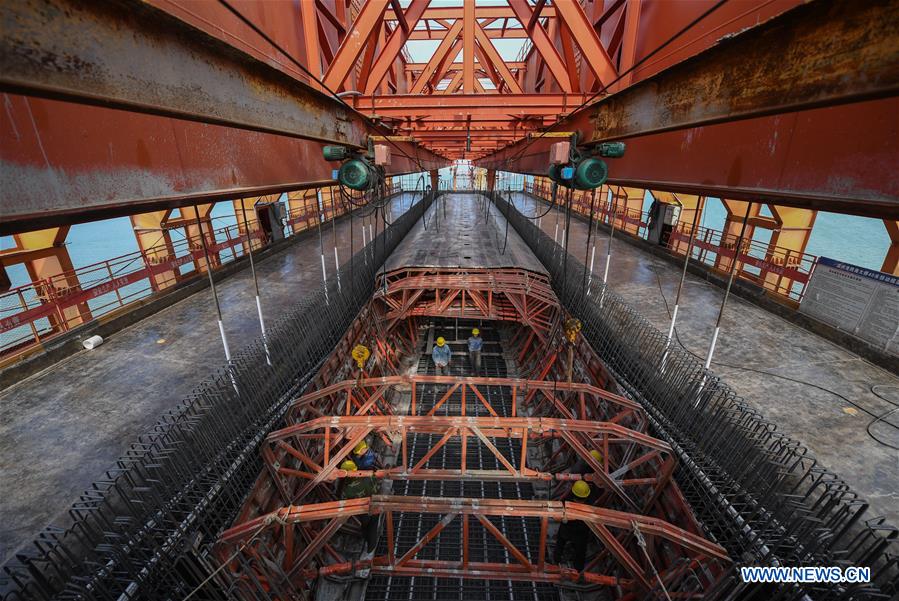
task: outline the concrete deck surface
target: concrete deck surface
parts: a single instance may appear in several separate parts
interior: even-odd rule
[[[884,515],[893,525],[899,525],[899,452],[875,441],[866,431],[872,420],[899,406],[899,378],[825,339],[732,294],[727,303],[711,369],[782,431],[806,445],[819,462],[839,475],[870,503],[869,517]],[[621,232],[614,233],[608,283],[610,287],[661,331],[667,334],[682,267],[643,251],[624,240]],[[724,290],[688,273],[682,293],[676,327],[682,345],[705,360]],[[588,266],[592,247],[586,248],[587,222],[572,216],[568,251]],[[873,435],[891,445],[899,447],[899,410],[870,428]],[[557,235],[561,244],[565,222],[564,212],[555,209],[540,219],[540,227],[551,237]],[[602,278],[609,238],[608,229],[598,231],[593,277]],[[521,193],[513,200],[526,216],[543,214],[548,207]],[[879,398],[870,391],[872,387],[894,404]],[[846,397],[850,402],[822,389],[827,389]],[[785,378],[809,383],[803,385]]]
[[[82,492],[99,478],[141,434],[151,429],[160,415],[178,405],[224,358],[211,291],[207,288],[107,338],[103,345],[92,351],[83,351],[0,392],[0,526],[0,563],[4,562],[21,546],[29,543],[48,523],[67,524],[65,513]],[[320,284],[322,276],[318,230],[301,233],[291,246],[257,264],[264,315],[271,320]],[[225,328],[233,352],[260,335],[251,270],[245,268],[217,283]],[[350,258],[349,218],[341,218],[336,223],[338,255],[342,266]],[[356,215],[352,219],[355,252],[361,248],[363,223],[375,236],[384,226]],[[322,226],[327,276],[335,275],[332,227],[330,223]],[[393,219],[406,210],[413,200],[410,193],[392,199]]]
[[[547,273],[544,267],[512,226],[506,227],[507,221],[500,211],[491,203],[486,203],[483,196],[471,194],[444,194],[431,206],[423,219],[416,224],[387,260],[387,271],[403,267],[478,268],[491,268],[520,267],[539,273]]]

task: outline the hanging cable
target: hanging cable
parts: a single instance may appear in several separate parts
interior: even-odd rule
[[[899,410],[899,404],[893,402],[879,394],[873,389],[883,387],[891,387],[891,385],[875,385],[870,387],[871,393],[895,407],[881,415],[877,415],[861,405],[853,401],[844,395],[833,390],[816,384],[770,371],[753,368],[741,365],[735,365],[712,360],[712,364],[721,367],[760,374],[781,379],[820,390],[841,399],[861,411],[874,418],[866,428],[866,432],[870,438],[882,445],[895,450],[899,450],[899,446],[894,445],[877,437],[871,430],[874,425],[882,421],[891,427],[899,429],[897,426],[886,420],[889,415]],[[671,319],[671,312],[666,296],[662,287],[661,278],[656,265],[651,266],[656,275],[658,288],[668,315]],[[680,347],[699,361],[704,361],[704,358],[686,347],[680,338],[677,326],[673,330],[675,340]]]

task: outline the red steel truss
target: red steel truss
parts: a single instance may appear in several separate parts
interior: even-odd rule
[[[319,373],[314,387],[288,405],[284,427],[270,433],[262,445],[263,470],[234,526],[223,535],[219,551],[234,581],[249,591],[284,597],[312,588],[317,578],[349,576],[364,568],[374,575],[450,577],[559,583],[576,581],[618,588],[621,599],[640,599],[661,585],[676,595],[685,572],[700,574],[701,590],[715,583],[728,557],[722,548],[704,539],[672,477],[677,465],[670,446],[648,434],[648,420],[640,404],[602,388],[614,385],[592,349],[580,337],[572,344],[563,341],[564,315],[544,276],[524,269],[471,269],[405,268],[388,272],[376,286],[376,293]],[[445,317],[506,324],[514,331],[507,343],[526,378],[408,375],[403,359],[419,352],[418,329],[423,320]],[[336,502],[335,485],[345,478],[370,478],[398,482],[526,483],[545,491],[543,500],[478,499],[384,496]],[[553,563],[547,551],[558,521],[580,519],[593,534],[599,547],[582,572]],[[358,537],[358,518],[368,515],[380,519],[387,547],[371,558],[346,554],[346,533]],[[340,467],[360,441],[378,445],[383,462],[371,469],[348,472]],[[495,520],[504,516],[537,520],[536,541],[523,545]],[[592,505],[553,501],[580,478],[593,485]],[[413,540],[396,536],[398,520],[426,514],[431,524]],[[356,343],[372,347],[372,357],[360,369],[348,356]],[[505,551],[507,564],[488,559],[484,548],[486,538]],[[432,550],[442,544],[459,548],[458,560],[435,559]],[[637,540],[651,541],[642,549]]]
[[[645,573],[644,562],[633,554],[620,540],[630,535],[652,537],[653,546],[660,556],[670,553],[685,559],[685,563],[712,582],[720,567],[718,563],[729,559],[722,548],[692,533],[661,520],[636,514],[567,502],[447,498],[417,498],[377,495],[370,498],[305,505],[291,505],[241,524],[225,532],[221,540],[227,549],[236,548],[230,563],[244,565],[244,577],[266,583],[293,578],[298,582],[297,589],[320,576],[350,574],[359,569],[370,567],[373,573],[400,576],[432,576],[559,583],[582,578],[585,582],[622,588],[625,592],[621,599],[646,598],[638,595],[657,586]],[[580,572],[551,563],[547,552],[549,524],[576,519],[590,528],[605,549]],[[349,561],[328,544],[351,518],[364,515],[384,516],[388,542],[386,554],[367,560]],[[392,535],[397,514],[428,514],[441,517],[436,525],[410,548],[396,548]],[[540,534],[536,550],[516,547],[489,519],[505,516],[521,517],[540,520]],[[419,554],[428,549],[455,519],[461,521],[461,557],[453,561],[416,558]],[[507,550],[513,561],[501,564],[475,560],[480,554],[475,547],[484,541],[471,535],[473,527],[478,525]],[[660,581],[669,583],[683,570],[682,563],[658,571]],[[609,559],[624,567],[629,577],[605,573],[602,569]],[[270,554],[273,548],[281,549],[277,556]]]

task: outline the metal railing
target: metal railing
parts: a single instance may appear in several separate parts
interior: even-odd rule
[[[868,504],[841,478],[824,468],[801,443],[784,434],[704,366],[696,357],[676,345],[587,270],[586,266],[565,251],[501,195],[494,194],[494,201],[550,272],[554,289],[564,307],[583,322],[582,333],[629,395],[643,405],[652,422],[655,435],[669,442],[679,458],[676,480],[712,538],[727,548],[732,558],[743,558],[744,565],[871,566],[872,582],[858,585],[816,584],[774,587],[762,594],[764,598],[799,600],[809,594],[816,599],[854,599],[889,598],[899,592],[899,530],[880,518],[864,519]],[[745,587],[735,575],[721,594],[736,594]]]
[[[802,298],[817,256],[748,239],[743,245],[738,256],[738,276],[764,288],[776,296],[798,303]],[[725,273],[735,252],[738,236],[709,228],[697,227],[691,257],[706,267]],[[613,221],[615,229],[644,240],[648,238],[649,213],[631,208],[610,206],[606,199],[597,198],[594,208],[594,218],[600,223],[608,225]],[[688,249],[692,226],[688,223],[679,223],[670,236],[665,246],[672,254],[684,256]],[[527,182],[521,190],[544,202],[548,202],[552,195],[549,187],[538,182]],[[573,194],[572,211],[582,216],[589,216],[590,210],[589,193],[577,191]],[[558,194],[566,193],[561,187]]]
[[[181,235],[182,239],[126,254],[22,285],[0,294],[0,360],[26,353],[59,335],[163,291],[172,284],[196,278],[205,274],[205,268],[182,272],[181,268],[187,264],[205,265],[204,251],[199,236],[183,232],[184,225],[165,229]],[[208,250],[215,270],[245,255],[248,235],[240,231],[248,229],[255,240],[254,249],[268,242],[255,219],[246,224],[230,225],[205,232],[209,241]],[[323,203],[322,210],[316,199],[307,206],[289,208],[285,217],[289,237],[318,226],[319,219],[327,220],[347,214],[345,203]],[[155,280],[166,272],[172,274],[171,284],[159,285]],[[388,195],[400,193],[403,187],[395,183],[387,190]],[[310,201],[316,198],[317,190],[311,189]]]
[[[183,599],[215,570],[209,547],[232,521],[263,466],[258,449],[265,436],[280,423],[290,401],[300,393],[373,293],[376,274],[383,262],[430,205],[434,194],[424,195],[341,268],[338,276],[308,295],[266,328],[266,339],[257,338],[198,385],[187,399],[163,416],[150,432],[140,437],[105,476],[91,486],[71,508],[68,528],[49,527],[4,566],[0,587],[5,600]],[[206,587],[202,599],[230,599],[228,591]]]

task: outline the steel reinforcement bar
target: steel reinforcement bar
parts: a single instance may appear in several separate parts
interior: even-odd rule
[[[371,297],[381,265],[434,200],[430,191],[351,259],[328,284],[306,294],[291,311],[271,324],[265,341],[257,338],[206,379],[177,407],[165,414],[150,432],[140,437],[106,474],[89,488],[69,511],[69,527],[47,527],[28,549],[20,552],[4,566],[0,588],[6,600],[143,599],[184,598],[213,573],[216,563],[209,554],[210,546],[233,520],[263,466],[258,449],[268,433],[279,426],[291,400],[296,398]],[[204,587],[203,599],[227,599],[213,587]]]
[[[899,531],[881,518],[862,520],[868,505],[841,478],[820,466],[804,445],[781,432],[690,354],[668,342],[666,336],[589,273],[584,264],[570,255],[497,191],[491,198],[549,271],[553,288],[565,308],[584,323],[581,331],[631,397],[644,405],[656,435],[670,444],[678,457],[676,480],[712,538],[724,546],[739,565],[832,566],[871,566],[870,584],[810,584],[764,588],[759,585],[744,585],[735,573],[720,595],[759,595],[765,599],[799,600],[811,595],[816,599],[852,599],[891,598],[899,592]]]

